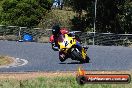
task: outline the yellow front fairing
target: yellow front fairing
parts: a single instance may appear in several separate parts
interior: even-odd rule
[[[58,41],[59,47],[59,49],[65,53],[67,53],[67,52],[71,47],[72,49],[72,46],[76,45],[76,41],[77,42],[75,38],[73,37],[71,37],[66,34],[65,35],[61,35],[58,40],[60,41]],[[87,54],[85,49],[83,48],[82,47],[81,54],[82,58],[85,60],[87,58]]]
[[[66,53],[68,49],[69,49],[74,45],[76,44],[76,39],[67,35],[66,33],[63,37],[63,41],[58,41],[58,43],[60,46],[60,50],[66,49],[65,50],[64,52]],[[61,37],[62,37],[62,36],[61,35]]]

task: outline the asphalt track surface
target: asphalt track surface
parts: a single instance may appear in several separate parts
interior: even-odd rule
[[[25,65],[23,66],[4,68],[0,68],[0,72],[20,72],[39,71],[73,71],[77,70],[79,66],[81,66],[86,70],[131,70],[132,68],[132,48],[125,47],[119,46],[89,46],[87,53],[88,54],[90,59],[91,59],[90,63],[81,64],[76,61],[70,60],[72,59],[67,59],[65,62],[61,63],[58,58],[58,52],[56,52],[51,49],[51,45],[49,43],[45,43],[23,42],[5,41],[0,41],[0,55],[6,55],[11,56],[17,58],[21,58],[26,60],[29,62]]]

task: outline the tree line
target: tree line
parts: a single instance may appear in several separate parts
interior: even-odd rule
[[[96,7],[97,12],[95,22],[96,20],[96,32],[104,32],[121,33],[132,33],[132,1],[130,0],[97,0],[97,9]],[[91,30],[92,32],[93,28],[94,16],[95,7],[94,9],[95,4],[95,0],[64,0],[64,1],[66,4],[65,5],[72,7],[75,12],[78,13],[78,17],[77,15],[74,19],[72,19],[74,29],[78,29],[82,31],[86,31]]]
[[[93,26],[94,20],[96,24],[96,32],[103,32],[122,33],[132,33],[132,1],[130,0],[97,0],[97,14],[96,19],[95,19],[94,15],[95,7],[94,9],[95,4],[95,0],[63,0],[64,4],[64,7],[71,7],[73,11],[77,13],[77,17],[76,15],[73,19],[71,19],[72,26],[71,27],[72,30],[89,31],[93,31]],[[40,23],[41,19],[43,19],[44,15],[45,15],[51,11],[52,3],[53,5],[53,0],[1,0],[2,4],[1,5],[2,9],[0,11],[0,24],[9,25],[25,26],[29,27],[36,26]]]
[[[51,8],[52,4],[52,0],[3,0],[1,1],[2,5],[1,4],[2,10],[0,12],[0,24],[6,25],[10,25],[25,26],[29,27],[36,26],[37,26],[40,21],[45,14],[48,13],[48,12]]]

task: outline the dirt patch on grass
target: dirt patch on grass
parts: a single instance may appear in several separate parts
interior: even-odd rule
[[[128,46],[128,47],[132,48],[132,44]]]
[[[13,63],[14,60],[10,57],[8,56],[0,56],[0,66],[8,65],[9,64]]]
[[[8,35],[4,36],[0,36],[0,40],[4,40],[15,41],[19,40],[18,36],[14,35]]]
[[[38,38],[37,42],[44,43],[48,43],[49,41],[49,37],[43,36],[39,38]]]
[[[0,80],[3,79],[12,79],[23,80],[35,78],[42,77],[50,77],[48,78],[53,77],[66,77],[71,76],[76,77],[77,71],[72,71],[66,72],[60,71],[62,72],[18,72],[12,73],[14,72],[6,73],[4,72],[3,74],[1,71],[0,76]],[[87,71],[86,74],[132,74],[132,71]]]

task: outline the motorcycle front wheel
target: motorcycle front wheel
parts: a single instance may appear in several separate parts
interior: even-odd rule
[[[70,53],[72,54],[72,58],[75,60],[77,60],[81,62],[82,63],[89,63],[90,59],[87,55],[85,60],[84,58],[83,60],[81,52],[79,50],[75,49]]]
[[[81,62],[81,63],[85,63],[86,62],[82,57],[81,53],[79,52],[75,49],[71,52],[71,53],[74,58],[75,59]]]
[[[62,63],[63,62],[67,59],[67,56],[63,54],[61,53],[63,52],[59,52],[59,59]]]

